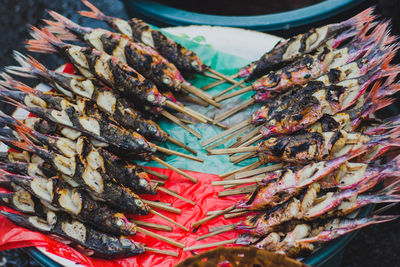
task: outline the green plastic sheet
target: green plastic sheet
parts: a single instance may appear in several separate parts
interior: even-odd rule
[[[209,156],[206,151],[201,145],[201,141],[208,139],[223,131],[220,127],[215,126],[208,124],[195,123],[190,126],[202,135],[202,140],[198,139],[179,126],[171,123],[165,119],[161,119],[158,124],[169,134],[173,137],[181,141],[198,152],[198,157],[204,159],[204,163],[197,162],[174,156],[167,157],[166,161],[176,167],[181,169],[216,174],[221,174],[250,164],[256,161],[256,158],[246,160],[237,165],[232,164],[229,160],[227,155]],[[178,36],[173,35],[163,32],[168,36],[185,47],[196,52],[203,62],[219,72],[228,75],[236,73],[238,69],[250,63],[250,59],[231,55],[215,49],[210,45],[205,43],[201,43]],[[253,93],[249,92],[240,96],[222,102],[222,108],[218,109],[210,105],[206,108],[198,105],[184,103],[189,107],[211,118],[215,115],[223,112],[237,105],[243,101],[250,99]],[[224,121],[225,125],[229,126],[247,119],[253,110],[260,106],[255,104],[254,106]],[[199,88],[216,80],[200,75],[196,75],[195,79],[188,79],[192,84]],[[212,95],[214,95],[232,84],[226,83],[206,91]],[[170,143],[166,143],[165,147],[182,152],[187,153],[185,150]],[[148,166],[163,167],[157,163],[152,162],[143,164]],[[233,139],[218,148],[223,148],[228,146],[233,143],[235,139]],[[200,41],[204,41],[203,37]]]

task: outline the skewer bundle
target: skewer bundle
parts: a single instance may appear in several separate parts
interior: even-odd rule
[[[0,184],[12,192],[1,194],[1,204],[23,213],[17,214],[3,211],[2,215],[17,224],[35,231],[53,235],[67,242],[85,254],[108,258],[136,255],[148,251],[167,255],[178,256],[175,252],[158,250],[133,241],[129,236],[139,232],[181,248],[183,244],[145,229],[141,226],[168,231],[173,230],[170,226],[129,219],[125,214],[142,215],[153,214],[184,230],[188,229],[155,210],[159,209],[179,214],[180,210],[167,203],[144,200],[140,194],[156,194],[160,191],[194,205],[195,203],[166,188],[161,186],[168,177],[137,165],[133,160],[153,160],[195,182],[195,178],[165,162],[156,153],[175,155],[202,162],[199,158],[162,147],[150,142],[171,142],[195,154],[193,150],[164,132],[150,117],[155,114],[163,116],[190,130],[182,120],[170,113],[171,109],[181,112],[203,123],[210,122],[210,119],[178,102],[170,91],[179,92],[183,89],[219,107],[207,94],[186,82],[175,66],[153,49],[130,38],[104,30],[86,28],[76,24],[57,13],[49,11],[55,21],[47,21],[50,30],[65,40],[81,40],[91,47],[83,47],[65,43],[47,29],[32,28],[32,40],[27,41],[27,50],[43,53],[57,53],[66,58],[74,69],[74,74],[62,73],[48,69],[32,57],[15,52],[14,56],[20,65],[6,68],[7,73],[27,78],[37,79],[55,89],[45,93],[37,87],[32,88],[6,74],[1,74],[0,94],[9,103],[34,115],[21,121],[4,114],[0,114],[2,129],[0,140],[12,149],[2,154],[0,173]],[[201,73],[208,67],[201,65]],[[156,85],[165,91],[160,93]],[[149,173],[158,179],[150,179]],[[184,57],[192,53],[188,50]]]
[[[400,90],[396,77],[400,67],[390,63],[398,48],[395,37],[388,35],[389,22],[376,23],[371,8],[344,22],[325,26],[282,42],[258,61],[240,70],[238,74],[228,77],[209,68],[196,55],[138,19],[124,20],[107,16],[87,1],[81,0],[92,10],[79,13],[105,22],[119,33],[81,26],[53,11],[49,11],[52,20],[45,20],[46,28],[31,27],[32,39],[26,42],[30,52],[55,53],[64,57],[74,72],[70,74],[50,70],[32,57],[15,51],[14,57],[20,65],[7,67],[0,80],[0,95],[9,103],[34,115],[19,121],[5,114],[0,113],[0,141],[10,147],[9,151],[0,153],[0,186],[10,191],[0,193],[0,204],[20,213],[0,211],[1,215],[18,225],[56,237],[87,255],[107,258],[124,257],[150,252],[178,256],[175,252],[155,249],[134,241],[131,236],[139,232],[188,251],[231,243],[252,246],[297,257],[311,253],[320,244],[367,225],[393,220],[398,216],[381,216],[357,217],[358,210],[368,204],[400,202],[398,179],[379,187],[387,178],[399,178],[400,162],[399,155],[382,165],[382,155],[400,145],[400,116],[385,120],[371,119],[374,112],[393,103],[392,95]],[[163,186],[168,177],[138,165],[134,160],[155,161],[196,183],[197,179],[164,161],[158,153],[181,156],[192,160],[203,161],[197,157],[164,148],[155,143],[170,142],[196,155],[194,150],[165,133],[154,120],[162,116],[179,125],[201,140],[201,136],[187,125],[188,121],[171,113],[177,111],[204,123],[212,123],[224,128],[220,121],[257,102],[264,102],[265,106],[253,114],[251,118],[202,143],[210,154],[229,154],[233,163],[259,156],[258,162],[221,176],[225,180],[212,182],[216,186],[225,186],[218,196],[246,195],[239,201],[226,209],[209,212],[205,218],[193,224],[195,228],[219,216],[227,218],[248,216],[237,223],[214,228],[197,240],[229,231],[239,231],[238,238],[215,243],[190,247],[142,227],[172,232],[172,226],[141,221],[140,217],[151,213],[186,231],[190,230],[157,211],[162,210],[180,214],[180,210],[167,203],[145,200],[142,195],[164,193],[195,205],[192,201]],[[199,104],[220,107],[219,102],[251,90],[257,91],[253,98],[213,120],[185,106],[176,99],[189,99]],[[234,85],[214,97],[188,83],[183,77],[192,72],[219,79],[203,89],[228,81]],[[55,90],[44,92],[38,87],[31,88],[8,74],[42,81]],[[230,148],[214,149],[235,137],[236,141]],[[82,42],[83,46],[68,44],[68,40]],[[243,88],[229,94],[224,94],[239,86]],[[256,80],[251,86],[244,86],[250,80]],[[241,81],[234,81],[238,77],[248,77]],[[262,140],[256,147],[251,144]]]
[[[248,81],[263,76],[251,86],[228,95],[218,97],[222,100],[253,89],[258,91],[254,98],[245,105],[216,118],[215,122],[219,122],[243,108],[254,103],[256,98],[266,103],[249,118],[201,144],[205,146],[219,141],[207,150],[211,155],[228,154],[232,162],[239,163],[245,159],[258,156],[259,160],[251,165],[223,175],[224,180],[212,182],[216,186],[224,186],[225,190],[220,192],[219,196],[245,195],[237,204],[218,211],[209,212],[206,217],[191,226],[196,228],[219,216],[230,218],[248,216],[237,223],[209,229],[209,233],[197,238],[201,240],[229,231],[237,231],[240,235],[235,239],[200,245],[193,244],[183,250],[189,251],[232,243],[256,247],[296,257],[308,255],[321,244],[367,225],[394,220],[399,216],[380,216],[376,214],[363,218],[357,218],[358,210],[368,204],[398,202],[400,155],[383,164],[381,158],[386,152],[400,146],[398,116],[381,121],[372,118],[374,112],[393,103],[395,99],[390,97],[400,89],[395,77],[399,72],[399,66],[389,64],[398,49],[396,38],[388,34],[389,22],[378,23],[373,21],[372,10],[368,9],[355,17],[341,23],[324,26],[282,42],[258,61],[248,67]],[[229,135],[238,138],[230,148],[214,149],[230,139]],[[280,163],[264,167],[267,163]],[[386,178],[396,178],[388,183]],[[249,146],[260,140],[257,146]]]

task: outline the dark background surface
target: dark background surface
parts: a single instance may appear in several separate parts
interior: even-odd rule
[[[0,68],[15,63],[12,58],[12,50],[23,51],[23,41],[29,37],[26,24],[38,25],[46,13],[46,9],[53,9],[81,24],[93,27],[104,27],[105,25],[94,20],[82,18],[74,12],[85,9],[79,0],[0,0]],[[346,248],[341,266],[400,266],[400,219],[389,223],[372,226],[361,230]],[[350,11],[319,24],[320,25],[344,19],[364,8],[377,3],[377,12],[383,16],[393,19],[393,33],[400,34],[400,0],[387,0],[371,1],[367,0],[363,5]],[[39,266],[20,250],[12,250],[10,251],[0,252],[0,266]],[[108,15],[127,18],[123,5],[120,0],[93,0],[91,1]],[[63,61],[57,57],[46,55],[37,55],[38,59],[50,67],[55,67]],[[272,33],[282,36],[286,36],[307,30],[311,26],[304,26],[299,28]],[[400,214],[400,208],[397,206],[385,212],[387,214]],[[264,1],[267,9],[269,1]],[[241,8],[254,8],[250,6]],[[196,5],[199,1],[193,1]]]

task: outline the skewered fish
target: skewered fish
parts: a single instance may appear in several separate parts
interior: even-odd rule
[[[89,224],[98,229],[107,233],[119,235],[134,235],[136,232],[136,225],[128,220],[123,213],[118,213],[112,210],[103,203],[94,200],[87,194],[81,190],[72,188],[63,182],[61,178],[55,177],[48,179],[43,178],[10,174],[1,171],[1,178],[18,185],[29,192],[19,191],[2,195],[2,204],[26,213],[28,213],[20,209],[29,205],[31,210],[28,214],[41,216],[39,211],[44,211],[43,204],[53,210],[60,210],[69,214],[76,219]],[[44,204],[36,200],[40,199]]]
[[[0,211],[0,214],[20,226],[49,235],[59,236],[63,239],[72,241],[71,245],[78,249],[85,254],[89,256],[94,256],[106,258],[127,257],[145,253],[145,248],[142,244],[135,242],[128,238],[123,236],[115,236],[103,233],[91,227],[71,218],[64,214],[57,212],[49,212],[46,220],[36,216],[26,215],[21,215],[4,211]]]

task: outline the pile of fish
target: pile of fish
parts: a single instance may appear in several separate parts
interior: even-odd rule
[[[65,58],[70,73],[50,70],[31,56],[16,52],[14,56],[19,65],[7,67],[0,80],[0,95],[8,103],[29,112],[30,116],[21,121],[0,112],[0,140],[11,149],[0,154],[0,186],[10,191],[0,194],[0,204],[21,213],[0,211],[0,213],[18,225],[53,236],[81,251],[86,255],[109,258],[137,255],[147,251],[176,256],[175,252],[157,250],[134,241],[130,236],[138,232],[154,237],[183,249],[183,244],[145,229],[140,226],[172,231],[170,226],[128,219],[127,215],[146,215],[151,213],[185,230],[190,230],[153,209],[160,209],[180,214],[180,210],[167,203],[143,200],[141,194],[157,194],[161,191],[194,205],[195,203],[162,186],[168,177],[138,165],[133,160],[149,161],[153,160],[197,183],[197,179],[165,162],[156,153],[175,155],[202,162],[201,158],[164,148],[155,143],[171,142],[196,155],[194,150],[168,135],[154,120],[161,116],[168,118],[200,138],[199,134],[185,124],[185,119],[171,114],[177,111],[204,123],[211,122],[210,118],[186,107],[174,97],[173,93],[178,93],[181,98],[205,105],[212,104],[219,106],[208,94],[185,81],[180,72],[202,74],[217,78],[225,76],[203,64],[195,53],[186,49],[137,18],[127,21],[106,16],[87,1],[82,0],[92,11],[81,11],[83,15],[102,20],[111,25],[118,33],[81,26],[53,11],[48,11],[52,20],[43,20],[48,25],[41,29],[31,26],[31,39],[26,42],[27,49],[32,52],[56,54]],[[41,84],[32,88],[9,75],[38,80]],[[43,90],[44,84],[53,90]]]
[[[203,142],[203,146],[218,142],[207,149],[210,154],[229,154],[232,162],[237,163],[249,158],[258,157],[258,161],[248,166],[220,176],[225,180],[213,182],[214,185],[224,186],[226,190],[219,193],[220,197],[231,195],[248,194],[236,204],[223,210],[212,212],[205,218],[195,223],[192,227],[197,227],[221,215],[230,218],[247,215],[240,223],[209,229],[210,233],[198,238],[199,240],[228,231],[239,231],[238,239],[188,247],[184,250],[192,250],[230,243],[250,245],[296,257],[308,255],[323,243],[365,226],[395,219],[399,216],[383,216],[376,213],[362,218],[358,217],[360,208],[373,203],[395,203],[400,201],[400,159],[397,151],[400,144],[400,115],[382,120],[374,117],[374,112],[394,103],[393,95],[400,90],[396,77],[400,70],[400,66],[390,63],[400,47],[395,36],[389,34],[389,21],[378,21],[371,8],[346,21],[321,27],[280,42],[260,59],[241,69],[236,76],[247,77],[230,88],[255,80],[251,85],[225,95],[226,89],[214,99],[218,102],[251,90],[257,91],[251,100],[215,118],[215,124],[258,101],[265,105],[252,114],[250,118]],[[236,142],[227,149],[212,149],[237,136]],[[271,162],[278,164],[260,167]],[[257,145],[251,145],[260,140]]]

